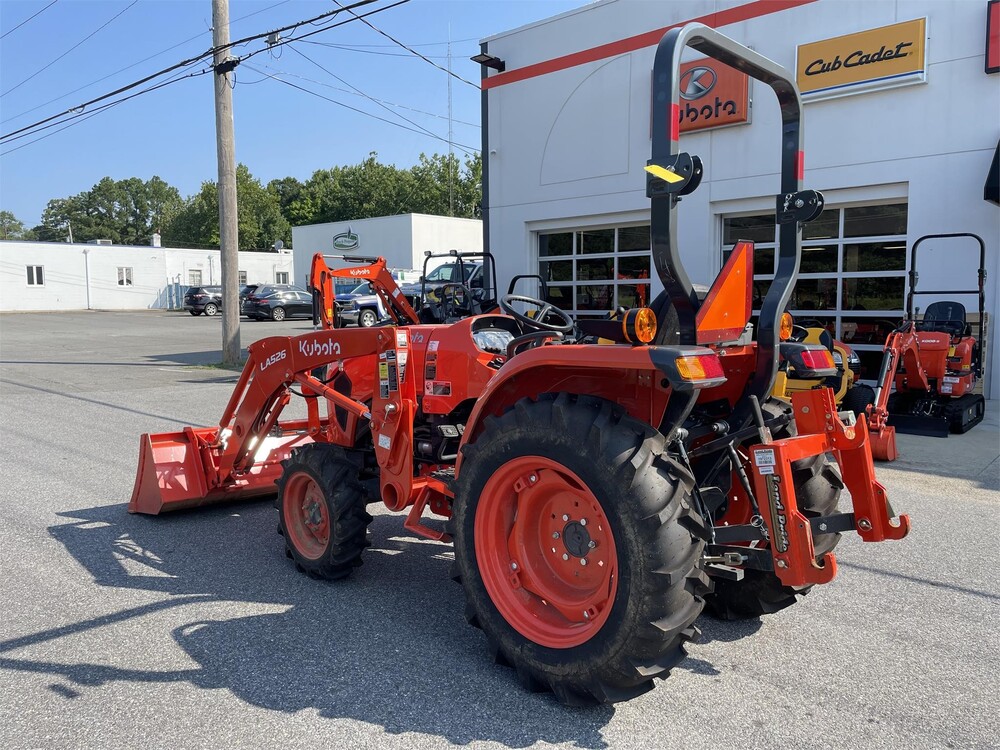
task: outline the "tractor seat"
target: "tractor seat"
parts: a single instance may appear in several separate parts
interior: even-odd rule
[[[966,321],[966,309],[961,303],[953,301],[940,301],[931,304],[927,307],[922,320],[917,327],[918,331],[947,333],[952,336],[970,335],[971,330]]]

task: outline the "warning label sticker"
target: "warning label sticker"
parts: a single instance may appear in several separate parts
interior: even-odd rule
[[[428,343],[428,351],[432,352],[436,352],[438,350],[439,340],[433,340]]]
[[[450,396],[452,392],[452,386],[450,382],[446,381],[430,381],[425,382],[425,395],[444,396]]]
[[[396,332],[396,339],[397,347],[402,348],[406,348],[408,345],[408,340],[406,332],[401,330]]]
[[[391,448],[391,440],[389,436],[383,434],[379,434],[378,441],[379,447],[387,450]]]
[[[762,449],[754,451],[754,460],[760,475],[766,475],[773,474],[776,462],[775,453],[773,449]]]

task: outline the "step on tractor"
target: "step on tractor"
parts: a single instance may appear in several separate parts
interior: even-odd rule
[[[985,310],[985,243],[980,236],[969,233],[923,235],[912,245],[905,319],[887,338],[872,405],[867,408],[867,420],[872,436],[873,456],[880,460],[895,460],[898,456],[895,437],[896,432],[946,438],[951,433],[965,433],[983,420],[985,413],[985,398],[974,390],[984,371],[984,354],[986,347],[987,317]],[[979,250],[978,286],[975,290],[918,290],[918,250],[925,241],[960,239],[976,240]],[[928,305],[921,317],[914,298],[921,295],[944,296],[976,295],[978,299],[978,331],[974,337],[963,303],[953,300],[939,300]]]
[[[404,302],[389,290],[385,301],[398,325],[266,338],[248,346],[249,360],[217,426],[142,436],[139,467],[129,511],[148,514],[273,493],[287,555],[299,570],[317,579],[342,579],[358,567],[369,541],[369,502],[403,513],[408,533],[454,544],[453,576],[465,590],[467,620],[482,631],[494,660],[512,667],[524,687],[553,693],[564,704],[614,703],[641,695],[682,660],[704,609],[721,618],[753,618],[785,608],[838,573],[833,551],[842,533],[855,532],[866,542],[902,539],[911,527],[907,515],[895,517],[874,472],[866,424],[841,420],[829,387],[795,393],[790,408],[768,398],[778,370],[780,348],[804,368],[830,369],[831,357],[823,346],[783,341],[792,331],[783,317],[800,266],[802,225],[821,213],[822,195],[802,188],[802,107],[794,82],[782,67],[700,24],[668,31],[655,53],[652,157],[646,165],[654,265],[665,290],[651,306],[627,310],[619,320],[579,321],[546,301],[509,293],[500,299],[501,311],[439,324],[407,323]],[[701,160],[679,150],[678,83],[681,55],[688,46],[756,77],[776,93],[782,117],[778,273],[762,306],[755,342],[743,337],[751,313],[753,245],[740,241],[703,301],[680,264],[677,236],[677,200],[699,186]],[[281,420],[282,408],[298,395],[304,398],[306,418]],[[850,492],[850,509],[837,509],[844,488]]]

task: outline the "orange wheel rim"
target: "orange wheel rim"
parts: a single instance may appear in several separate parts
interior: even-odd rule
[[[540,645],[552,648],[571,648],[590,640],[608,620],[617,589],[618,562],[613,533],[603,508],[584,482],[562,464],[540,456],[525,456],[508,461],[489,478],[480,497],[475,520],[475,549],[480,573],[490,598],[506,621],[523,636]]]
[[[301,556],[311,560],[319,559],[325,552],[329,542],[330,532],[329,515],[323,493],[314,479],[309,474],[299,473],[291,478],[285,487],[283,509],[286,529],[295,548]]]

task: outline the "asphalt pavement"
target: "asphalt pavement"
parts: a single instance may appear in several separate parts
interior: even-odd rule
[[[141,434],[214,424],[230,394],[238,373],[204,367],[221,359],[220,320],[166,312],[94,313],[0,315],[0,748],[440,748],[452,746],[606,748],[993,748],[997,746],[997,676],[1000,672],[1000,584],[993,566],[1000,495],[1000,408],[990,401],[987,420],[966,435],[942,439],[900,436],[901,460],[876,469],[896,508],[912,515],[913,533],[901,542],[868,545],[847,536],[838,547],[839,576],[781,614],[736,624],[701,618],[702,638],[689,648],[690,656],[648,695],[614,707],[571,709],[521,689],[512,671],[491,663],[483,636],[464,622],[462,590],[449,580],[450,547],[407,535],[400,516],[377,511],[365,563],[347,582],[329,583],[306,579],[285,557],[274,508],[266,501],[150,517],[127,514]],[[312,329],[309,321],[242,322],[243,344],[268,335],[292,335]]]

